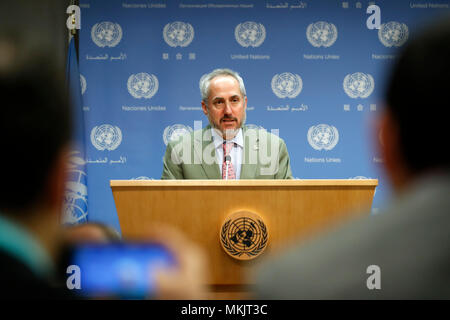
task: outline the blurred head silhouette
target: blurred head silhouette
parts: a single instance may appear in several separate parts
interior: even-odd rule
[[[380,129],[381,151],[384,158],[386,171],[396,191],[400,191],[415,179],[427,173],[439,170],[449,170],[450,164],[447,148],[448,127],[447,122],[447,108],[449,104],[447,95],[450,87],[448,77],[450,73],[450,20],[448,16],[439,23],[425,29],[409,42],[399,54],[398,60],[393,66],[385,91],[385,98],[386,108],[380,122]]]

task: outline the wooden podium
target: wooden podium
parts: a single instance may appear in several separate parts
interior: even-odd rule
[[[369,214],[378,180],[366,180],[183,180],[111,180],[110,184],[113,192],[123,238],[138,238],[145,235],[150,224],[159,223],[172,225],[182,230],[192,240],[204,248],[208,255],[211,275],[211,287],[217,299],[246,298],[245,292],[250,284],[246,276],[254,265],[264,257],[280,250],[294,240],[298,241],[365,212]],[[222,225],[229,215],[243,210],[255,213],[263,219],[267,227],[268,239],[265,251],[257,258],[245,261],[235,259],[225,252],[219,240]]]

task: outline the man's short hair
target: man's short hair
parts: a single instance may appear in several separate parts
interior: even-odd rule
[[[427,28],[416,37],[411,40],[401,52],[392,70],[387,86],[385,96],[388,110],[393,116],[398,126],[401,150],[409,170],[416,173],[436,167],[450,167],[450,157],[448,157],[448,137],[450,133],[450,127],[448,123],[448,113],[450,86],[450,15],[441,21]]]
[[[0,173],[3,186],[0,196],[0,212],[18,212],[32,207],[36,204],[44,189],[51,169],[58,155],[70,139],[71,127],[69,102],[64,82],[63,70],[58,70],[54,65],[52,57],[48,52],[24,51],[14,36],[8,37],[0,35],[0,55],[2,59],[0,66],[0,148],[2,152],[0,159]]]
[[[240,91],[243,97],[246,97],[246,91],[243,79],[242,79],[238,73],[230,69],[224,68],[220,69],[216,69],[209,73],[202,76],[199,83],[200,90],[203,102],[208,106],[208,100],[210,92],[210,84],[213,79],[219,76],[230,76],[237,80],[239,84]]]

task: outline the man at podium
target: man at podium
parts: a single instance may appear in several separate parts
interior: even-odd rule
[[[185,135],[174,141],[169,142],[164,157],[162,179],[292,179],[289,156],[285,142],[275,134],[269,133],[262,129],[245,127],[247,101],[246,90],[242,79],[237,72],[229,69],[217,69],[199,79],[202,98],[202,108],[209,121],[209,125],[204,128]]]

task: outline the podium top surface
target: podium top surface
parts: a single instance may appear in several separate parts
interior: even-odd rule
[[[217,187],[221,186],[248,187],[268,187],[272,186],[283,187],[294,187],[329,186],[342,186],[375,187],[379,184],[377,179],[301,179],[297,180],[110,180],[110,187],[177,187],[195,186],[198,187]]]

